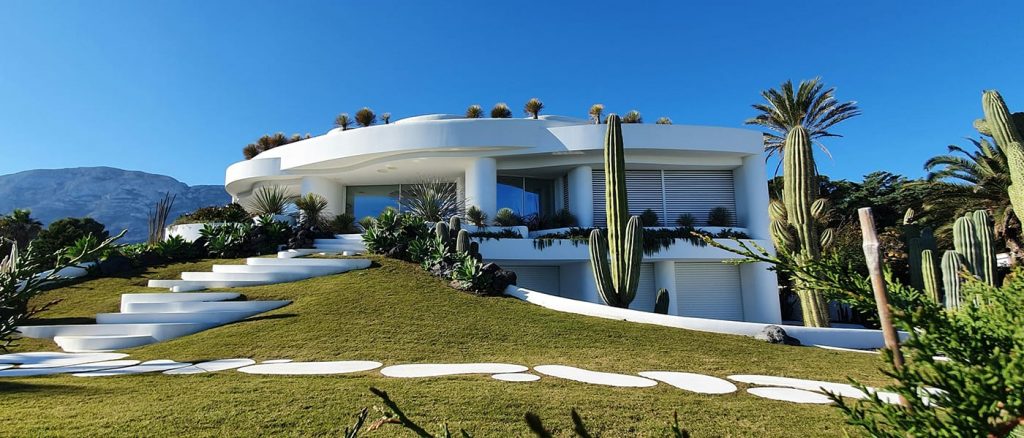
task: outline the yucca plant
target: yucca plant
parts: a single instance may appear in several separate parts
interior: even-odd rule
[[[348,130],[352,123],[350,116],[346,113],[341,113],[336,117],[335,122],[335,126],[340,128],[343,130]]]
[[[495,225],[504,227],[513,226],[519,226],[523,224],[523,218],[517,214],[510,208],[502,208],[497,211],[493,221]]]
[[[470,105],[467,109],[465,113],[465,118],[481,118],[483,115],[483,111],[480,105],[473,104],[475,105]]]
[[[590,108],[588,113],[591,120],[596,124],[600,124],[603,122],[602,115],[604,111],[604,105],[599,103],[597,104],[593,104]]]
[[[384,123],[385,124],[389,124],[390,122],[391,117],[391,113],[387,112],[381,114],[380,118]]]
[[[631,110],[623,115],[621,119],[621,123],[636,124],[644,123],[640,112],[636,110]]]
[[[659,117],[661,118],[657,119],[656,124],[661,125],[673,125],[672,120],[668,117]]]
[[[492,109],[490,114],[492,118],[512,118],[512,112],[506,103],[496,103]]]
[[[480,227],[485,227],[489,216],[476,206],[469,206],[466,211],[466,219],[475,226]]]
[[[294,204],[300,212],[300,222],[305,227],[318,228],[322,228],[325,223],[325,214],[328,204],[327,199],[319,194],[312,193],[308,193],[300,196],[294,200]]]
[[[293,196],[289,192],[286,187],[276,186],[262,186],[255,190],[246,207],[247,211],[254,216],[275,215],[279,215],[284,214],[285,209],[289,203],[293,200]]]
[[[544,105],[542,101],[537,98],[531,98],[524,106],[524,112],[530,116],[534,119],[538,119],[539,113],[543,109]]]
[[[374,112],[367,107],[365,107],[356,112],[355,117],[356,123],[362,127],[367,127],[372,125],[376,123],[376,116]]]
[[[442,221],[453,216],[461,215],[463,205],[458,193],[457,185],[449,181],[439,178],[430,178],[415,184],[403,185],[401,199],[402,210],[418,216],[428,221]]]

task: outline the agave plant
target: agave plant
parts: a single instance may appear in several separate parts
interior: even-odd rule
[[[256,216],[273,215],[278,215],[283,214],[288,204],[292,201],[293,197],[285,187],[276,186],[262,186],[255,190],[246,207],[248,212]]]
[[[469,106],[466,111],[465,116],[467,118],[481,118],[483,115],[483,111],[480,105],[475,104]]]
[[[428,221],[442,221],[453,216],[459,216],[463,209],[463,203],[460,199],[456,184],[440,178],[430,178],[418,183],[402,187],[401,202],[404,211],[419,216]]]
[[[663,125],[673,125],[672,120],[668,117],[659,117],[661,118],[657,119],[656,124]]]
[[[362,127],[367,127],[372,125],[376,123],[376,114],[372,110],[367,107],[365,107],[356,112],[355,117],[356,123]]]
[[[490,114],[492,118],[512,118],[512,112],[506,103],[496,103],[492,109]]]
[[[302,226],[312,228],[324,228],[325,222],[325,214],[328,204],[327,198],[315,193],[308,193],[300,196],[294,200],[294,204],[300,212],[300,222]]]
[[[637,124],[644,123],[640,112],[636,110],[631,110],[623,115],[621,119],[621,123],[632,123]]]
[[[524,106],[524,112],[530,116],[534,119],[538,119],[539,113],[543,109],[544,105],[542,101],[537,98],[531,98]]]
[[[595,124],[601,124],[603,121],[602,116],[604,109],[604,105],[599,103],[591,106],[588,113],[591,120],[593,120]]]
[[[349,113],[341,113],[336,117],[335,122],[335,126],[340,128],[343,130],[348,130],[352,123],[352,120],[348,114]]]

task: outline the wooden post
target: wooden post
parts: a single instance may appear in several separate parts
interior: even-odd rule
[[[881,266],[878,238],[871,208],[866,207],[858,209],[859,221],[861,226],[863,241],[863,249],[873,290],[879,317],[879,322],[881,327],[886,348],[893,353],[893,364],[896,369],[901,369],[905,363],[899,345],[899,339],[892,321],[888,297]],[[900,401],[905,407],[910,404],[900,395]]]

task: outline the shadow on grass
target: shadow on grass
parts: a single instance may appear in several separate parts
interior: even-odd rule
[[[244,319],[235,323],[250,322],[283,319],[297,317],[297,314],[291,313],[286,314],[280,314],[260,316],[256,316]]]
[[[58,384],[37,384],[31,383],[26,380],[18,381],[8,381],[0,380],[0,393],[7,395],[16,394],[30,394],[39,393],[44,394],[57,392],[67,394],[85,391],[93,394],[104,390],[93,388],[87,388],[79,386]]]

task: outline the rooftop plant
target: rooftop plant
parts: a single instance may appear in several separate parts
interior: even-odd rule
[[[480,105],[474,104],[467,107],[465,114],[465,118],[481,118],[483,115],[483,111]]]
[[[640,112],[636,110],[632,110],[622,115],[621,123],[635,124],[644,123]]]
[[[531,98],[524,106],[524,112],[528,115],[532,117],[533,119],[537,119],[541,110],[543,109],[544,105],[542,101],[537,98]]]
[[[490,114],[492,118],[512,118],[512,112],[509,108],[507,104],[503,103],[496,103],[492,109]]]
[[[604,105],[599,103],[592,105],[589,110],[588,114],[591,120],[596,124],[601,124],[603,120],[602,116],[604,109]]]
[[[672,120],[668,117],[661,117],[657,119],[656,124],[663,125],[673,125]]]
[[[352,120],[348,114],[349,113],[340,113],[335,119],[335,126],[344,130],[348,130],[352,123]]]
[[[364,127],[370,126],[376,123],[376,114],[372,110],[367,107],[364,107],[355,113],[355,119],[359,126]]]
[[[390,124],[391,114],[390,112],[386,112],[381,114],[380,118],[384,123],[385,124]]]
[[[257,155],[268,150],[291,143],[310,138],[312,137],[308,134],[304,136],[298,134],[294,134],[290,137],[286,137],[283,133],[279,132],[272,135],[263,135],[255,142],[249,144],[243,148],[243,154],[246,159],[252,159]]]

